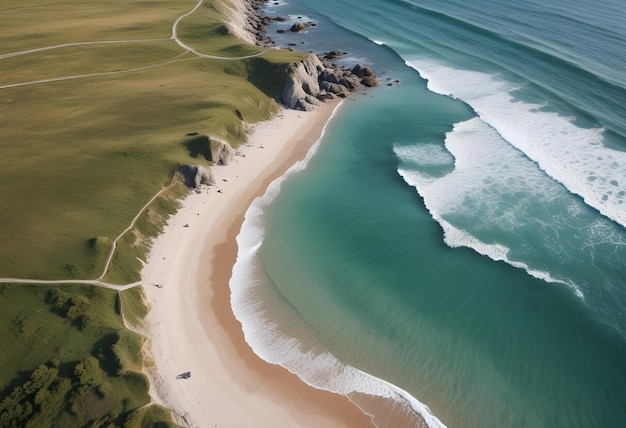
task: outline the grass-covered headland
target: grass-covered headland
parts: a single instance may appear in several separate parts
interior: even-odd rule
[[[197,10],[180,21],[176,33],[181,42],[201,55],[186,50],[171,37],[174,22],[196,6],[198,0],[104,0],[96,3],[73,0],[42,0],[29,4],[16,0],[4,0],[0,6],[0,136],[0,278],[88,280],[101,276],[114,241],[151,198],[170,183],[180,165],[191,163],[207,166],[211,163],[190,148],[188,136],[196,133],[222,139],[235,147],[246,141],[247,124],[267,119],[276,112],[286,66],[304,57],[301,53],[263,49],[243,43],[226,31],[224,8],[230,0],[204,0]],[[167,411],[149,403],[147,378],[141,373],[141,337],[124,328],[122,312],[135,322],[146,312],[138,289],[123,292],[123,306],[118,291],[77,284],[47,285],[2,284],[0,294],[0,426],[157,426],[171,424]],[[187,189],[176,183],[144,211],[133,228],[121,238],[104,281],[119,284],[136,281],[151,238],[156,235]]]

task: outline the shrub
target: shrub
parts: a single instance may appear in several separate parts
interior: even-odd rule
[[[100,369],[98,360],[95,357],[91,356],[83,360],[78,363],[74,370],[74,376],[81,386],[82,385],[92,384],[95,383],[101,379],[103,374],[101,369]]]
[[[69,297],[67,293],[59,288],[53,288],[49,293],[48,299],[49,301],[55,309],[60,309],[64,308],[68,301]]]
[[[66,317],[73,320],[77,320],[86,313],[89,307],[90,302],[88,298],[82,295],[80,296],[75,296],[71,298],[67,312]]]

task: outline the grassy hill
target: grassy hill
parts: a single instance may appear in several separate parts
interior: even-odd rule
[[[222,11],[227,0],[205,0],[196,12],[180,21],[177,32],[182,42],[202,54],[223,57],[210,59],[187,51],[171,39],[173,22],[196,6],[196,0],[105,0],[94,3],[75,0],[43,0],[31,2],[4,0],[0,6],[0,215],[0,276],[33,279],[95,279],[101,274],[113,242],[149,200],[171,181],[180,164],[209,164],[186,145],[190,134],[210,135],[228,141],[235,147],[246,141],[247,124],[268,119],[276,110],[284,72],[289,64],[302,59],[303,53],[261,49],[244,43],[227,32]],[[142,338],[124,327],[121,310],[135,323],[146,312],[139,289],[123,292],[123,306],[118,291],[68,284],[55,286],[6,284],[0,286],[0,426],[58,426],[114,426],[141,427],[173,425],[167,410],[149,403],[147,379],[140,371]],[[187,190],[177,183],[160,197],[142,215],[134,229],[122,238],[106,280],[121,284],[139,279],[140,262],[151,236],[157,234],[166,217],[177,209],[177,201]],[[261,56],[235,60],[260,52]]]
[[[170,38],[173,21],[194,7],[195,0],[79,2],[45,0],[27,8],[18,0],[6,0],[0,9],[0,55],[70,43],[137,40],[133,42],[75,45],[0,58],[0,252],[0,276],[30,278],[97,278],[104,265],[106,248],[94,252],[88,242],[98,237],[102,243],[117,236],[146,202],[169,182],[178,166],[190,162],[203,163],[204,159],[193,159],[183,144],[188,133],[197,132],[221,138],[236,146],[246,140],[245,124],[267,119],[276,111],[284,64],[302,58],[300,53],[271,50],[258,57],[241,60],[208,59],[186,52]],[[218,1],[209,1],[180,23],[177,34],[186,44],[203,53],[231,58],[262,51],[226,33]],[[44,79],[68,79],[28,84]]]

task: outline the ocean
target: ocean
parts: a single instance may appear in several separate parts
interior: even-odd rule
[[[347,52],[339,62],[373,66],[381,82],[378,88],[359,91],[342,104],[305,161],[295,166],[250,207],[238,238],[239,254],[231,282],[232,304],[250,345],[261,358],[284,366],[310,384],[349,396],[366,411],[377,413],[377,426],[399,426],[388,414],[400,415],[404,426],[418,426],[418,414],[432,427],[625,427],[626,419],[626,9],[622,0],[468,0],[343,0],[290,0],[269,3],[264,12],[290,18],[267,28],[276,44],[319,53],[337,49]],[[297,21],[317,23],[303,33],[275,33]],[[370,407],[363,394],[384,397],[385,407]]]

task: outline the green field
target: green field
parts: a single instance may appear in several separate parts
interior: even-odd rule
[[[189,143],[191,133],[224,139],[235,147],[246,141],[248,124],[270,118],[277,110],[286,66],[303,58],[303,53],[263,49],[245,44],[227,32],[222,11],[228,0],[206,0],[194,13],[180,21],[177,33],[182,42],[200,54],[223,57],[210,59],[187,51],[171,39],[173,22],[196,6],[196,0],[61,1],[47,0],[29,2],[4,0],[0,6],[0,227],[0,278],[47,279],[95,279],[101,275],[113,242],[153,196],[171,183],[179,166],[190,163],[210,165]],[[123,327],[122,311],[130,324],[138,324],[147,311],[138,288],[121,293],[87,285],[36,285],[0,284],[0,426],[62,426],[112,426],[143,427],[172,425],[168,410],[149,404],[147,379],[141,372],[141,337]],[[121,238],[105,280],[119,285],[136,281],[151,238],[157,234],[187,189],[176,182],[143,212],[133,229]]]
[[[122,307],[126,311],[126,302],[123,307],[117,292],[97,287],[71,285],[45,286],[1,284],[0,289],[0,340],[3,345],[0,355],[0,427],[30,427],[51,426],[55,427],[102,426],[149,426],[160,421],[162,426],[174,426],[167,410],[149,405],[148,380],[141,371],[143,338],[124,328],[120,314]],[[136,295],[124,299],[137,302]]]
[[[114,239],[148,200],[170,181],[178,166],[187,163],[206,163],[205,159],[194,159],[184,145],[187,133],[194,132],[222,138],[235,146],[247,140],[243,121],[250,123],[269,118],[276,109],[285,63],[301,59],[300,53],[272,50],[258,57],[241,60],[223,60],[202,58],[186,52],[169,38],[174,20],[195,6],[195,1],[108,1],[96,3],[43,1],[28,7],[16,0],[4,1],[0,13],[0,55],[61,44],[119,40],[136,40],[130,43],[90,44],[63,47],[0,59],[0,86],[101,73],[122,72],[0,88],[0,277],[39,278],[43,279],[96,278],[101,273],[106,255],[105,249],[95,252],[88,243],[96,237],[102,242]],[[199,52],[231,58],[261,52],[260,48],[244,44],[226,32],[218,2],[205,2],[194,14],[182,20],[178,29],[179,38]]]

